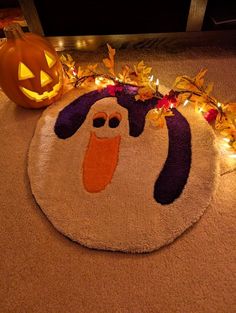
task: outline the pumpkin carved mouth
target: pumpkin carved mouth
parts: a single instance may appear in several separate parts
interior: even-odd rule
[[[40,102],[46,99],[50,99],[57,95],[59,91],[60,90],[62,85],[62,81],[60,79],[59,82],[55,85],[54,86],[52,90],[43,92],[44,93],[40,94],[34,91],[28,89],[24,87],[20,86],[20,90],[24,93],[25,96],[32,100],[37,101],[35,102]]]

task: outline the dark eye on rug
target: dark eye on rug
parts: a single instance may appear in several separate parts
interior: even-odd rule
[[[103,126],[104,126],[104,125],[106,121],[103,117],[98,117],[99,118],[95,118],[93,121],[93,127],[98,128],[99,128]]]
[[[115,128],[119,126],[120,122],[120,120],[116,117],[112,117],[109,121],[109,127],[111,128]]]

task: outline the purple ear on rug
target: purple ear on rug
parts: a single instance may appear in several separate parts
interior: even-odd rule
[[[96,90],[89,93],[83,95],[79,97],[72,102],[63,109],[60,112],[57,118],[54,128],[55,134],[61,139],[66,139],[70,137],[75,134],[75,133],[81,126],[85,120],[88,113],[92,105],[97,101],[107,96],[104,88],[100,93]]]
[[[166,205],[170,204],[178,198],[182,192],[187,182],[191,166],[191,132],[189,124],[185,118],[175,109],[173,109],[174,115],[173,117],[166,117],[169,138],[169,142],[168,155],[163,168],[161,172],[156,181],[154,188],[154,197],[157,202],[161,204]]]
[[[104,98],[111,97],[116,97],[117,101],[120,105],[128,110],[129,128],[129,132],[130,136],[137,137],[142,133],[144,128],[145,122],[145,117],[149,110],[153,109],[156,105],[157,100],[154,98],[145,101],[137,100],[136,101],[134,95],[126,91],[119,91],[114,94],[116,95],[110,95],[108,87],[100,91],[93,91],[81,96],[76,99],[71,103],[64,108],[59,114],[55,124],[54,130],[57,136],[61,139],[66,139],[72,136],[81,126],[85,120],[88,113],[92,105],[99,100]]]

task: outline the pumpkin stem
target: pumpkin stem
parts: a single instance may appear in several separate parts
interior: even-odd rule
[[[22,38],[24,37],[24,33],[21,28],[19,24],[15,23],[12,23],[8,25],[9,26],[4,27],[4,32],[7,39],[13,39]]]

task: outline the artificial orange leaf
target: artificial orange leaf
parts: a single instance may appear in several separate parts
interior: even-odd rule
[[[109,57],[111,58],[115,56],[116,50],[112,48],[108,43],[107,45],[109,53]]]
[[[106,67],[110,69],[113,65],[113,63],[110,59],[106,58],[102,60],[104,61],[103,62]]]
[[[83,76],[90,76],[96,74],[97,74],[96,67],[97,69],[97,64],[93,64],[95,65],[89,65],[85,68],[83,72]]]
[[[92,72],[96,72],[96,71],[98,64],[93,64],[95,65],[89,65],[87,66],[88,70],[90,70]]]

